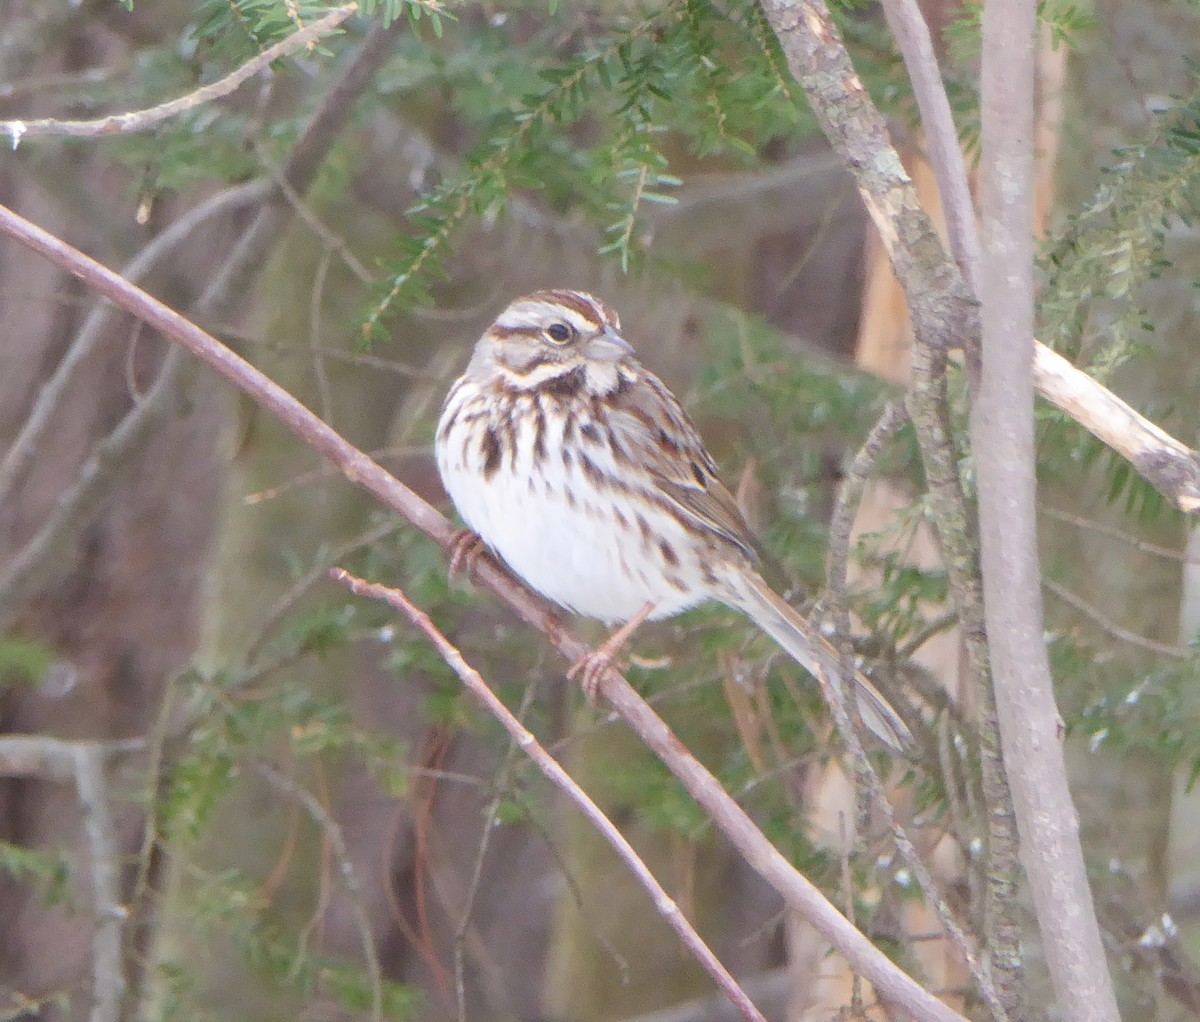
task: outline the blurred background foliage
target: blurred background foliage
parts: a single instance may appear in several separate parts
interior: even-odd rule
[[[657,762],[561,679],[564,666],[468,579],[448,580],[441,551],[361,497],[274,423],[199,372],[181,380],[175,425],[124,458],[110,495],[57,565],[55,586],[6,622],[0,640],[0,731],[101,739],[147,736],[147,748],[112,772],[125,861],[127,1018],[353,1018],[627,1018],[709,990],[620,868],[469,701],[437,654],[382,608],[351,599],[326,579],[329,565],[402,585],[619,822],[724,959],[783,1017],[798,1018],[804,995],[780,907]],[[26,140],[0,164],[4,201],[114,266],[130,258],[200,200],[249,179],[277,180],[349,67],[380,32],[389,42],[308,191],[278,204],[292,216],[282,241],[236,285],[238,300],[212,316],[200,302],[252,215],[207,225],[148,285],[248,357],[429,499],[443,504],[429,453],[440,400],[474,340],[512,295],[543,285],[591,289],[613,301],[641,357],[683,397],[769,553],[774,580],[797,601],[819,599],[826,568],[826,525],[841,474],[895,387],[853,369],[868,234],[852,183],[827,152],[760,8],[749,2],[439,4],[388,0],[217,105],[201,106],[149,133],[92,141]],[[1184,1018],[1200,1010],[1193,968],[1174,938],[1146,945],[1151,924],[1198,933],[1197,806],[1188,794],[1200,768],[1196,664],[1181,520],[1132,472],[1061,415],[1039,407],[1050,645],[1097,891],[1129,1017]],[[1046,35],[1072,51],[1060,158],[1061,200],[1044,240],[1039,299],[1041,336],[1194,444],[1195,213],[1200,152],[1200,91],[1184,45],[1200,29],[1194,8],[1142,0],[1130,5],[1043,4]],[[823,820],[812,793],[838,752],[814,685],[731,612],[707,607],[639,632],[628,674],[789,857],[907,966],[924,974],[902,907],[920,898],[873,820]],[[329,8],[280,0],[50,4],[35,12],[0,2],[0,115],[78,117],[148,106],[217,78]],[[902,432],[875,469],[907,498],[879,534],[860,536],[854,555],[865,573],[853,594],[862,650],[881,660],[897,700],[924,712],[925,757],[896,767],[908,814],[923,839],[950,833],[961,863],[946,885],[967,926],[978,926],[983,817],[972,738],[936,696],[890,666],[954,624],[944,573],[901,556],[928,515],[914,442]],[[0,1019],[85,1016],[91,961],[85,855],[70,795],[26,778],[0,790]],[[163,362],[160,343],[119,322],[80,380],[71,423],[50,440],[3,516],[5,558],[22,547],[90,449],[135,403]],[[14,435],[93,301],[91,295],[4,252],[5,437]],[[908,81],[876,4],[842,3],[834,11],[865,83],[909,155],[921,152]],[[976,153],[978,7],[930,4],[965,150]],[[961,472],[970,491],[973,465],[962,428]]]

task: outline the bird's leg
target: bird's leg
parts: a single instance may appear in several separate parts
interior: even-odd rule
[[[450,557],[449,561],[448,576],[451,580],[465,568],[470,578],[474,576],[476,562],[486,551],[486,546],[480,536],[468,527],[454,531],[449,548]]]
[[[595,706],[598,698],[600,681],[611,666],[615,656],[654,609],[655,603],[647,602],[632,618],[613,632],[601,646],[580,658],[567,672],[567,678],[572,681],[578,679],[582,689],[590,705]]]

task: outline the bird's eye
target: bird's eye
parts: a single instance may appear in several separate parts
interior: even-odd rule
[[[550,325],[546,330],[546,334],[548,338],[557,343],[564,343],[570,339],[573,333],[572,329],[565,323],[557,322]]]

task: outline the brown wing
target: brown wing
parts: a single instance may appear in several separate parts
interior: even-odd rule
[[[648,475],[656,492],[669,500],[688,520],[739,548],[750,559],[756,558],[754,539],[734,499],[718,478],[716,465],[704,447],[701,437],[679,402],[655,375],[639,367],[637,381],[609,397],[608,419],[616,441]]]

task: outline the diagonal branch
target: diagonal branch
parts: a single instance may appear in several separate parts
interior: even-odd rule
[[[185,318],[62,241],[0,205],[0,231],[51,261],[189,350],[338,467],[345,476],[399,512],[447,551],[456,532],[439,512],[334,431],[277,384]],[[659,756],[747,861],[784,898],[788,905],[809,921],[887,999],[924,1022],[962,1022],[962,1017],[932,996],[874,946],[777,849],[717,781],[686,749],[660,718],[620,675],[610,671],[601,683],[604,695],[645,743]],[[568,632],[552,608],[491,558],[482,556],[475,564],[476,578],[499,594],[524,621],[537,629],[573,664],[589,651],[587,646]]]
[[[97,445],[79,470],[76,479],[62,494],[36,533],[8,562],[0,573],[0,629],[11,623],[31,597],[55,579],[61,570],[61,559],[72,553],[117,482],[130,452],[142,449],[146,440],[176,412],[179,399],[178,385],[186,363],[176,348],[167,354],[152,386],[123,418],[116,428]]]
[[[39,389],[34,406],[0,462],[0,507],[5,504],[31,464],[43,439],[77,375],[103,340],[114,313],[111,305],[100,305],[91,311],[52,375]],[[233,186],[219,192],[190,211],[148,243],[123,269],[122,275],[132,282],[140,282],[204,224],[216,217],[262,201],[272,188],[269,181],[259,180]]]
[[[384,601],[404,613],[430,641],[444,661],[455,673],[464,685],[507,730],[515,743],[528,756],[547,779],[561,790],[613,847],[630,872],[651,896],[657,909],[684,945],[717,983],[744,1018],[761,1022],[765,1019],[699,935],[626,838],[598,806],[495,694],[476,670],[469,665],[458,650],[440,633],[429,617],[413,604],[401,590],[363,581],[336,567],[329,573],[357,595]]]

